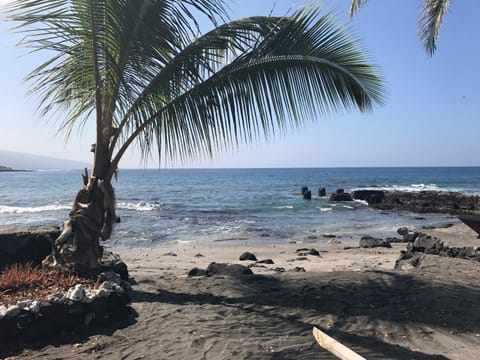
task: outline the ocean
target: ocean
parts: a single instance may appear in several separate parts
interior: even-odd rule
[[[345,242],[357,241],[363,234],[381,237],[395,236],[398,228],[403,226],[420,228],[458,222],[454,216],[434,214],[415,214],[407,212],[388,212],[372,210],[363,202],[330,203],[327,196],[340,187],[348,191],[358,189],[381,189],[411,191],[431,190],[458,191],[469,194],[478,194],[480,190],[480,167],[427,168],[329,168],[245,169],[159,169],[121,170],[118,182],[114,183],[117,201],[117,214],[121,219],[108,243],[114,246],[139,247],[153,247],[168,243],[205,244],[232,242],[236,243],[324,242],[332,235]],[[67,217],[74,197],[81,184],[81,170],[64,171],[0,172],[0,225],[47,225],[60,226]],[[304,200],[300,194],[302,185],[312,190],[312,201]],[[318,197],[318,187],[326,187],[327,197]]]

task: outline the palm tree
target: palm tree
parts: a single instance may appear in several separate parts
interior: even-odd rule
[[[72,210],[61,235],[55,242],[55,251],[50,261],[79,272],[94,270],[102,251],[99,241],[109,239],[116,218],[112,182],[125,151],[135,143],[146,157],[155,148],[161,157],[186,159],[199,156],[210,156],[214,151],[261,139],[340,109],[354,108],[367,112],[376,103],[381,103],[384,89],[378,72],[345,29],[336,25],[331,15],[321,15],[318,8],[309,7],[284,17],[251,17],[227,22],[226,4],[219,0],[17,0],[8,8],[8,19],[16,22],[16,30],[25,34],[22,44],[51,56],[27,77],[33,84],[32,92],[41,95],[40,107],[44,114],[56,112],[62,115],[61,129],[69,136],[74,127],[95,119],[96,127],[93,168],[90,176],[85,169],[84,185],[76,196]],[[210,20],[213,30],[201,35],[197,21],[201,15]]]
[[[432,56],[436,49],[436,45],[439,35],[439,31],[443,21],[444,16],[447,12],[450,6],[450,0],[425,0],[424,5],[421,12],[418,27],[419,25],[419,37],[425,49],[430,56]],[[350,10],[350,18],[354,15],[367,0],[352,0]]]

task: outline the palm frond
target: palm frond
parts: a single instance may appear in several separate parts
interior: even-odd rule
[[[56,111],[63,114],[67,110],[68,117],[62,117],[60,127],[66,129],[85,121],[89,113],[87,104],[101,105],[101,113],[105,108],[115,120],[116,109],[128,109],[131,101],[171,59],[175,49],[184,47],[199,30],[196,20],[201,13],[211,19],[226,19],[226,8],[221,0],[164,0],[160,1],[138,0],[16,0],[7,7],[7,19],[17,23],[15,30],[25,36],[21,43],[33,51],[54,54],[51,58],[32,71],[26,80],[33,84],[31,92],[40,95],[40,109],[44,115]],[[85,109],[85,113],[69,112],[69,108]],[[95,100],[95,94],[101,95],[99,100]]]
[[[443,21],[444,16],[447,12],[450,6],[450,0],[425,0],[424,6],[422,10],[419,22],[419,37],[425,49],[430,56],[436,51],[436,43],[439,36],[439,31]]]
[[[361,6],[367,2],[367,0],[352,0],[349,12],[350,18],[352,18],[360,8]]]
[[[371,110],[374,103],[382,103],[384,89],[376,68],[368,64],[368,60],[347,31],[336,26],[331,15],[319,16],[316,8],[299,12],[289,19],[279,18],[269,25],[267,36],[260,36],[256,32],[256,42],[250,44],[248,51],[243,50],[225,66],[161,107],[146,103],[130,114],[135,130],[126,142],[127,147],[134,138],[141,149],[146,149],[156,136],[160,151],[172,158],[178,156],[185,158],[211,154],[215,150],[261,139],[341,109],[357,108],[362,111]],[[214,40],[214,35],[222,32],[214,32],[210,34]],[[231,40],[229,44],[239,44]],[[262,23],[267,23],[267,19],[263,19]]]

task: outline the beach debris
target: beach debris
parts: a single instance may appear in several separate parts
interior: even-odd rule
[[[242,261],[250,260],[251,261],[257,261],[257,260],[256,256],[252,253],[248,252],[243,252],[245,253],[241,254],[239,260]]]
[[[328,351],[339,359],[344,360],[366,360],[366,359],[336,340],[320,330],[316,327],[313,327],[313,335],[318,344],[324,349]]]
[[[197,258],[203,257],[205,256],[200,253],[198,253],[195,255],[193,256]]]
[[[318,196],[321,197],[325,197],[326,195],[326,189],[324,187],[320,187],[318,190]]]
[[[285,268],[281,267],[277,267],[271,270],[275,271],[273,272],[281,273],[285,272]]]
[[[331,239],[327,241],[328,246],[329,245],[341,244],[343,243],[339,240],[335,238],[331,238]]]
[[[363,236],[360,240],[359,246],[362,248],[373,248],[380,247],[391,248],[391,244],[387,241],[383,239],[371,237],[373,236]]]

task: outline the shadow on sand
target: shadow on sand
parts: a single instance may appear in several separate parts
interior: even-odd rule
[[[470,311],[480,307],[480,290],[466,286],[446,284],[434,281],[425,281],[418,277],[403,273],[373,271],[362,273],[343,272],[319,273],[314,276],[295,274],[272,276],[254,275],[250,276],[177,279],[182,281],[200,284],[201,292],[178,292],[173,289],[160,288],[156,291],[135,291],[132,297],[134,303],[148,303],[171,304],[182,306],[198,307],[199,313],[205,306],[213,306],[218,314],[232,315],[239,326],[254,327],[260,324],[263,329],[267,323],[268,333],[275,338],[292,334],[300,334],[308,339],[300,354],[294,348],[280,349],[271,355],[271,359],[325,359],[334,359],[317,345],[310,333],[315,325],[368,359],[447,359],[447,357],[414,351],[396,344],[395,337],[399,339],[414,328],[418,337],[422,336],[422,329],[426,327],[439,328],[451,333],[478,333],[480,329],[480,316],[478,312]],[[329,318],[332,323],[326,327],[325,318]],[[383,341],[382,336],[390,336],[390,341]],[[381,331],[392,331],[382,335]],[[203,324],[202,332],[207,325]]]

